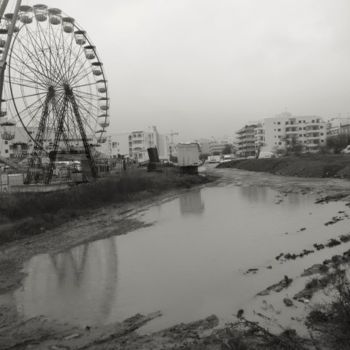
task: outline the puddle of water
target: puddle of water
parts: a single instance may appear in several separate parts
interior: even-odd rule
[[[32,258],[25,266],[28,276],[19,290],[14,294],[18,311],[26,318],[43,315],[66,322],[71,322],[83,325],[102,324],[123,320],[137,313],[148,313],[161,310],[164,316],[144,327],[146,331],[156,330],[181,322],[193,321],[214,313],[224,320],[231,320],[233,314],[253,301],[257,292],[282,279],[285,274],[295,278],[304,268],[336,253],[336,249],[345,251],[346,245],[321,251],[304,258],[281,264],[273,258],[282,252],[299,252],[304,248],[311,249],[314,242],[325,242],[330,238],[348,232],[348,219],[331,226],[323,226],[340,210],[349,211],[343,202],[336,202],[325,205],[315,205],[313,196],[293,194],[283,196],[271,189],[263,187],[241,187],[226,185],[221,186],[190,190],[176,199],[152,207],[144,213],[142,219],[147,222],[156,222],[153,226],[140,229],[125,235],[86,244],[56,255],[40,255]],[[259,272],[253,275],[244,275],[244,271],[258,266]],[[272,264],[272,271],[265,268]]]

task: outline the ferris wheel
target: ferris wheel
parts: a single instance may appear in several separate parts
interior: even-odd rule
[[[57,153],[61,151],[74,153],[85,153],[91,169],[92,176],[97,178],[97,171],[94,159],[94,146],[106,142],[106,131],[110,122],[109,113],[109,101],[106,76],[96,49],[85,31],[76,23],[75,19],[64,14],[60,9],[48,7],[42,4],[32,6],[22,5],[18,7],[17,12],[5,14],[0,27],[0,54],[5,45],[12,25],[13,35],[8,53],[3,95],[6,102],[7,112],[3,107],[0,113],[2,118],[9,115],[19,121],[33,142],[33,150],[28,167],[40,167],[43,154],[50,155],[50,165],[46,177],[46,182],[50,182]],[[5,137],[7,128],[15,121],[7,119],[2,122]],[[7,136],[12,137],[8,131]]]

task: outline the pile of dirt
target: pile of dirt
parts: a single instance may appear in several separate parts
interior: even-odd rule
[[[219,164],[217,168],[234,168],[252,171],[272,173],[273,174],[287,176],[312,177],[327,178],[350,178],[350,157],[347,155],[303,155],[299,156],[292,156],[280,158],[262,159],[250,159],[236,160]]]

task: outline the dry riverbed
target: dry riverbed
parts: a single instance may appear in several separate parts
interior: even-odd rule
[[[232,324],[222,325],[216,315],[188,324],[182,324],[150,334],[137,333],[137,329],[141,327],[151,320],[161,317],[161,311],[147,315],[136,315],[122,322],[99,327],[92,326],[78,327],[38,317],[27,320],[22,320],[11,302],[4,300],[0,309],[0,349],[155,349],[208,349],[313,349],[316,341],[306,333],[298,335],[292,330],[283,330],[270,326],[268,317],[262,314],[254,316],[254,321],[260,321],[259,324],[248,321],[252,319],[254,314],[254,305],[248,310],[237,310],[237,314],[232,316]],[[173,192],[132,203],[109,207],[93,212],[89,216],[81,217],[50,231],[1,246],[0,251],[0,290],[2,294],[13,291],[21,285],[24,275],[21,270],[25,261],[38,254],[60,252],[84,243],[116,235],[121,235],[151,224],[140,221],[137,216],[156,202],[168,201],[178,194]],[[301,315],[294,317],[305,317],[313,296],[332,284],[337,277],[343,275],[350,260],[350,252],[345,250],[343,254],[309,267],[304,273],[303,283],[294,287],[294,282],[288,276],[263,290],[257,302],[266,304],[267,309],[274,308],[273,302],[281,299],[287,308],[293,310],[302,309]],[[229,182],[240,186],[267,186],[278,190],[281,196],[275,201],[283,201],[284,195],[291,192],[316,194],[321,206],[332,200],[349,201],[350,191],[349,181],[337,179],[309,179],[275,176],[267,174],[227,169],[219,170],[209,169],[208,172],[220,176],[220,180],[208,186],[223,186]],[[313,249],[302,247],[297,251],[284,251],[274,258],[277,264],[282,264],[289,259],[297,261],[320,250],[346,245],[349,237],[340,234],[334,236],[334,241],[316,242]],[[348,220],[344,213],[339,213],[324,223],[332,226],[339,220]],[[247,274],[258,274],[261,267],[253,266]],[[304,324],[304,319],[300,319],[300,323]],[[266,330],[268,326],[273,333]],[[300,222],[300,229],[304,228]],[[273,335],[282,332],[279,336]]]

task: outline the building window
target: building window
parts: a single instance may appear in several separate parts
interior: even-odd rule
[[[278,129],[279,133],[281,130],[282,129]]]
[[[280,125],[282,123],[279,122],[276,124]]]

